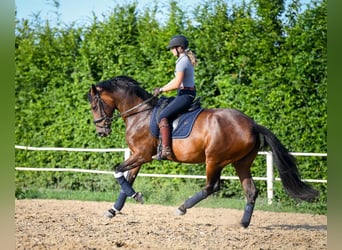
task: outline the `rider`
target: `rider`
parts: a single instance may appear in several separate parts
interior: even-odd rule
[[[163,92],[165,92],[177,89],[178,94],[167,106],[160,114],[158,121],[161,137],[162,145],[162,149],[157,159],[167,159],[172,158],[171,139],[169,121],[174,118],[179,114],[186,111],[194,100],[196,93],[194,78],[194,66],[197,65],[197,60],[195,55],[188,47],[189,42],[185,36],[181,35],[177,35],[172,37],[167,47],[172,51],[173,55],[177,57],[175,71],[175,76],[172,80],[162,87],[154,89],[154,95],[156,96]]]

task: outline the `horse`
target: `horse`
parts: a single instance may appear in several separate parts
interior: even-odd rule
[[[238,176],[246,197],[246,203],[240,223],[244,228],[249,227],[258,193],[251,174],[251,166],[256,157],[259,150],[270,148],[274,156],[274,161],[277,167],[283,187],[292,199],[312,202],[319,196],[319,192],[301,180],[300,174],[294,158],[276,136],[276,135],[267,128],[257,123],[251,118],[239,110],[228,108],[203,108],[202,112],[197,116],[191,132],[187,138],[179,139],[173,139],[172,144],[173,157],[172,161],[183,163],[205,163],[206,181],[205,187],[186,200],[177,210],[178,215],[183,215],[192,207],[215,192],[220,191],[220,178],[223,168],[232,163]],[[115,203],[116,212],[123,208],[127,197],[132,197],[136,194],[132,187],[134,181],[137,176],[142,165],[152,161],[158,147],[159,139],[150,133],[150,123],[152,112],[159,98],[149,93],[141,87],[139,82],[128,76],[118,76],[111,79],[92,84],[88,93],[88,100],[90,104],[97,134],[102,137],[108,136],[112,132],[111,125],[113,120],[122,118],[126,126],[126,141],[131,152],[130,158],[121,163],[116,165],[114,175],[121,187],[119,195]],[[120,113],[114,115],[115,109]],[[136,200],[142,202],[141,196]]]

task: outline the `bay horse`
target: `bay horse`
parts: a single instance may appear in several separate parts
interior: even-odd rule
[[[318,191],[302,181],[297,166],[293,157],[274,134],[267,128],[258,124],[251,118],[236,109],[224,108],[206,109],[204,108],[195,121],[190,135],[183,139],[172,139],[173,161],[184,163],[206,163],[206,184],[204,188],[185,201],[177,210],[179,215],[184,215],[187,210],[220,189],[220,178],[222,169],[230,163],[234,166],[246,196],[246,204],[240,224],[245,228],[249,227],[258,192],[251,175],[251,166],[256,157],[259,150],[269,147],[273,153],[275,162],[284,188],[292,198],[307,201],[312,201],[319,195]],[[88,100],[91,106],[92,114],[98,135],[103,137],[110,135],[112,120],[122,117],[126,126],[126,141],[132,153],[128,159],[116,166],[114,175],[121,187],[118,198],[113,206],[118,213],[123,207],[127,197],[134,197],[136,193],[133,189],[132,185],[142,165],[152,161],[157,151],[159,139],[153,136],[150,131],[150,119],[158,98],[144,90],[137,81],[127,76],[118,76],[92,85],[88,93]],[[114,110],[118,110],[119,114],[114,116]],[[114,217],[116,212],[112,211]],[[142,201],[140,196],[138,201]]]

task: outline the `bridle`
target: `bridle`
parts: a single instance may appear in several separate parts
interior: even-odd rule
[[[101,117],[97,119],[94,119],[93,122],[94,123],[96,127],[110,129],[111,122],[113,121],[114,117],[110,117],[105,113],[104,109],[104,105],[107,105],[101,98],[99,94],[97,93],[94,97],[96,100],[98,104],[98,107],[100,111]],[[104,121],[104,126],[97,124],[101,122]]]
[[[142,112],[147,111],[152,109],[150,106],[150,108],[127,115],[130,112],[140,107],[149,102],[154,98],[156,97],[152,96],[144,101],[120,114],[114,115],[110,117],[105,113],[104,109],[104,105],[107,105],[101,98],[99,93],[96,93],[94,97],[96,99],[99,106],[101,117],[97,119],[94,119],[93,122],[95,126],[101,128],[110,129],[111,124],[113,120],[120,117],[125,118]],[[104,121],[104,126],[97,124],[101,122]]]

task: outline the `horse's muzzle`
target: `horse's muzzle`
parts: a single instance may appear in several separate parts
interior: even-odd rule
[[[109,128],[98,128],[97,131],[98,136],[103,137],[107,137],[109,134],[110,136],[110,134],[112,130]]]

